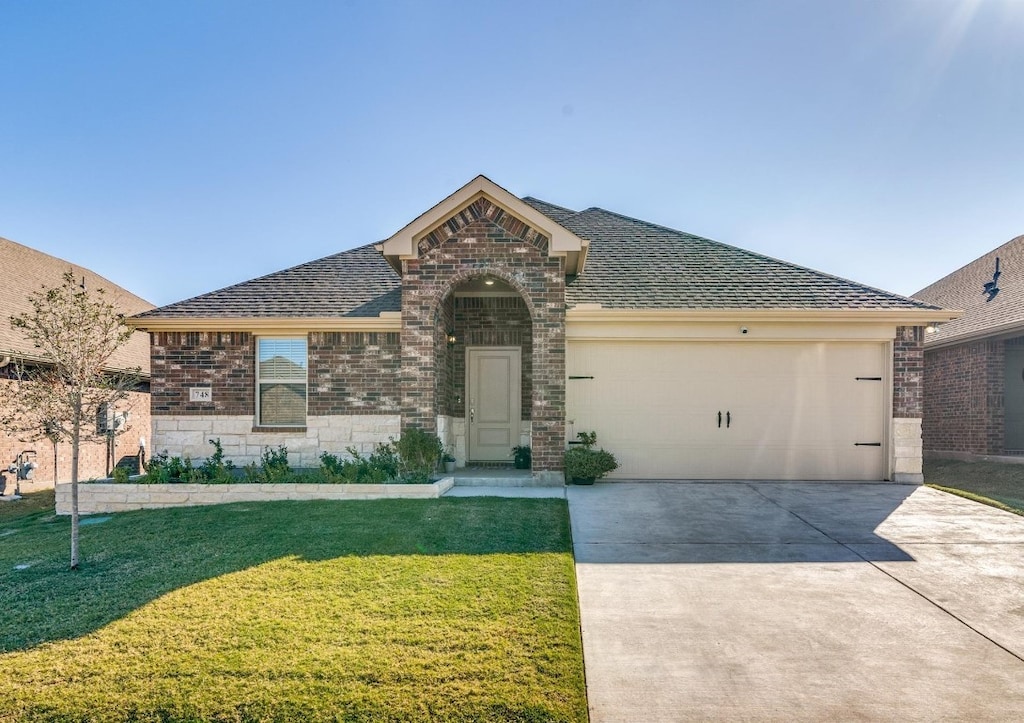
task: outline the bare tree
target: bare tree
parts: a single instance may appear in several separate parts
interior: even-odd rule
[[[104,290],[89,291],[67,271],[60,286],[43,289],[30,295],[31,311],[11,317],[12,326],[20,330],[38,351],[31,361],[20,360],[14,381],[7,385],[0,385],[0,394],[8,397],[0,407],[3,423],[11,431],[21,434],[25,442],[44,438],[71,442],[71,489],[72,495],[71,570],[79,566],[79,543],[78,483],[80,446],[84,442],[107,438],[111,430],[95,423],[99,414],[106,414],[138,388],[141,378],[141,369],[117,370],[110,368],[111,357],[134,333],[123,321],[123,316],[106,300]]]

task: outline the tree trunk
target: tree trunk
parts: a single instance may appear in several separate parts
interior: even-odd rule
[[[70,566],[72,570],[77,570],[79,565],[79,524],[78,491],[79,463],[81,420],[81,400],[79,399],[74,415],[72,433],[71,484],[71,557]]]

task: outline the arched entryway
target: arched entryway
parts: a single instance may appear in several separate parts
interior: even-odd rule
[[[453,451],[459,465],[511,463],[513,447],[532,444],[533,379],[534,357],[533,324],[530,306],[521,293],[497,272],[484,271],[456,281],[438,305],[436,317],[437,330],[435,350],[437,374],[435,392],[438,409],[438,433],[445,445]]]

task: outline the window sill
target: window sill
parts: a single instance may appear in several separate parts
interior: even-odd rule
[[[252,429],[252,433],[304,433],[308,430],[306,426],[274,426],[254,425]]]

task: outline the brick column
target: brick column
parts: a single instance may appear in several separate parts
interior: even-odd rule
[[[923,348],[924,328],[919,326],[897,327],[893,355],[893,413],[891,442],[893,469],[892,482],[923,483],[922,464],[922,446],[921,425],[923,409],[923,381],[924,359]]]

